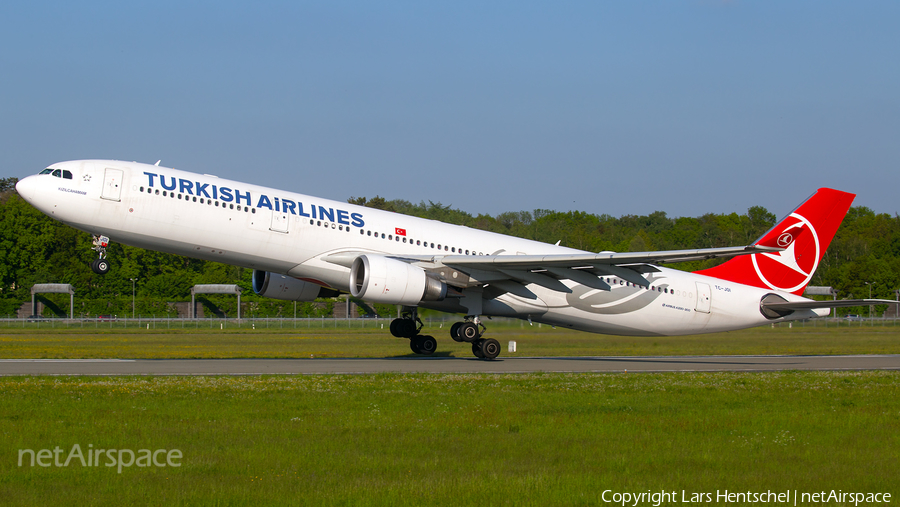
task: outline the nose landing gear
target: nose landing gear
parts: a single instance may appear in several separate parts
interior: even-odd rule
[[[109,244],[109,238],[101,235],[93,235],[92,250],[98,252],[98,256],[99,258],[92,261],[90,265],[93,272],[97,274],[104,275],[109,271],[110,267],[107,257],[106,250]]]

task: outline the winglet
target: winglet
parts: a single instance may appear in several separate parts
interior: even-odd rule
[[[696,273],[752,286],[790,292],[800,296],[812,277],[856,195],[826,188],[821,188],[791,213],[768,231],[750,246],[782,250],[774,253],[759,253],[735,258],[721,265]]]

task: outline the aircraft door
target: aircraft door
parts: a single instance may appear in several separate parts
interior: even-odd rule
[[[704,313],[710,313],[711,307],[711,295],[710,286],[705,283],[697,282],[696,284],[697,290],[696,311]]]
[[[101,194],[101,198],[116,201],[121,201],[121,195],[123,172],[121,169],[110,168],[106,168],[105,173],[103,186]]]
[[[270,228],[271,231],[283,233],[288,233],[289,225],[289,214],[283,213],[273,211],[271,223]]]

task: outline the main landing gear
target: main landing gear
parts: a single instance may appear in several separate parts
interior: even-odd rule
[[[390,328],[392,336],[410,339],[410,348],[415,354],[430,355],[435,352],[437,343],[434,337],[420,334],[424,325],[418,317],[416,307],[404,307],[401,317],[391,321]],[[456,323],[451,326],[451,336],[455,341],[471,343],[473,353],[476,357],[484,359],[494,359],[499,355],[501,348],[499,342],[494,339],[483,339],[482,334],[486,329],[478,317],[467,317],[466,321]]]
[[[424,325],[417,315],[417,307],[405,308],[400,317],[391,321],[390,327],[390,331],[393,336],[401,338],[408,338],[410,341],[410,348],[414,353],[424,355],[431,355],[436,349],[437,343],[434,337],[420,334],[421,330]]]
[[[501,348],[499,342],[494,339],[484,339],[482,336],[486,328],[477,315],[473,317],[467,317],[465,322],[457,322],[451,326],[450,334],[453,339],[458,342],[467,342],[472,344],[472,352],[476,357],[486,359],[494,359],[499,355]]]
[[[109,238],[101,235],[93,235],[92,250],[97,251],[99,258],[92,261],[90,265],[93,272],[97,274],[104,275],[109,271],[110,267],[109,263],[107,259],[106,249],[109,243]]]

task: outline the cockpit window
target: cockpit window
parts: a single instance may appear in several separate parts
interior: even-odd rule
[[[73,179],[73,173],[68,170],[64,170],[48,168],[38,173],[42,175],[49,174],[55,177],[66,179]]]

